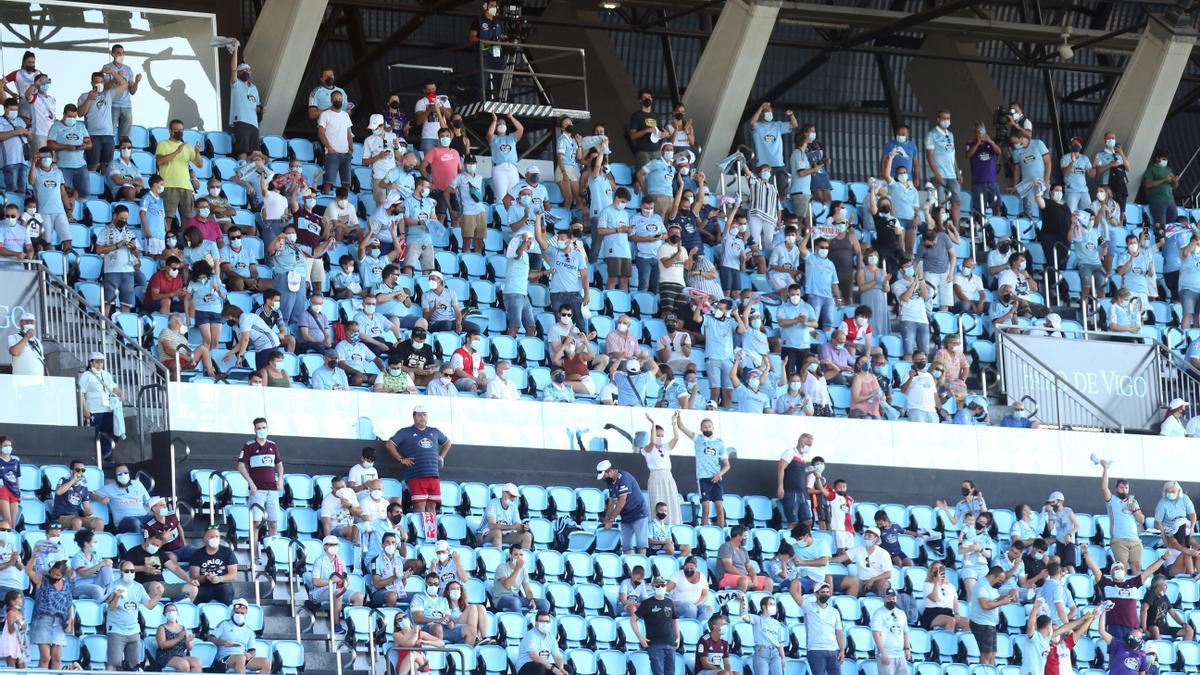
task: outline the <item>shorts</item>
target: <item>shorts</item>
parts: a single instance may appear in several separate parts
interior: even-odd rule
[[[314,288],[321,286],[325,279],[324,259],[321,257],[306,257],[306,279],[312,284]]]
[[[191,585],[187,583],[179,583],[167,584],[163,583],[163,599],[179,599],[184,597],[184,588]]]
[[[919,620],[919,625],[926,630],[931,630],[933,621],[940,616],[948,616],[953,617],[954,613],[951,609],[942,607],[927,607],[922,613]]]
[[[531,303],[527,295],[504,293],[503,298],[504,302],[507,328],[529,328],[535,326],[535,322]]]
[[[465,626],[460,625],[450,628],[443,626],[443,635],[442,639],[447,643],[460,643],[464,641],[464,636]],[[432,632],[432,623],[421,627],[422,631],[428,634]]]
[[[945,179],[940,183],[935,184],[937,188],[939,201],[949,201],[952,203],[960,203],[962,189],[960,183],[955,179]]]
[[[605,258],[609,278],[616,277],[627,278],[631,276],[632,272],[632,263],[631,259],[625,258]]]
[[[1053,544],[1053,555],[1059,556],[1062,567],[1075,567],[1079,566],[1078,553],[1078,547],[1074,544],[1066,544],[1055,541]]]
[[[697,478],[698,486],[698,490],[701,502],[723,502],[724,493],[723,492],[723,480],[713,483],[709,477]]]
[[[718,585],[718,589],[723,589],[736,587],[739,579],[745,575],[738,575],[727,573],[720,578]],[[761,575],[753,577],[755,583],[747,590],[765,591],[770,581],[767,577]]]
[[[731,376],[733,365],[732,359],[722,359],[706,358],[706,364],[707,376],[710,388],[728,389],[732,389]]]
[[[258,127],[247,122],[234,122],[232,126],[233,143],[232,147],[234,156],[248,154],[259,149],[260,143]]]
[[[847,549],[853,547],[855,542],[854,532],[842,530],[833,530],[832,532],[834,539],[835,547],[839,549]]]
[[[959,571],[959,577],[962,579],[970,579],[978,581],[986,577],[988,569],[986,566],[970,566],[964,567]]]
[[[191,217],[193,213],[195,196],[192,190],[181,188],[164,188],[162,194],[164,214],[166,218],[175,218],[177,210],[181,219],[185,220]],[[177,224],[181,221],[177,220]]]
[[[555,182],[562,182],[565,180],[575,182],[577,183],[580,177],[580,172],[577,165],[571,164],[573,165],[566,166],[560,165],[555,168]]]
[[[46,214],[42,214],[44,232],[48,233],[52,231],[57,233],[60,242],[70,241],[72,237],[68,218],[66,214]]]
[[[487,211],[471,215],[463,214],[460,220],[461,234],[464,239],[481,239],[485,238],[487,230]]]
[[[619,528],[620,532],[621,546],[623,551],[630,551],[635,549],[648,549],[647,519],[644,517],[629,523],[621,522]]]
[[[0,485],[0,500],[12,503],[21,503],[20,494],[15,494],[5,485]]]
[[[258,489],[254,494],[249,496],[248,506],[252,507],[256,505],[263,509],[268,521],[277,523],[280,519],[279,494],[279,490],[269,489]]]
[[[401,591],[401,592],[392,591],[386,588],[374,591],[370,595],[372,603],[375,607],[383,607],[387,606],[387,595],[390,593],[395,593],[397,597],[397,603],[403,598],[405,597],[405,593]]]
[[[436,477],[419,477],[407,479],[406,483],[413,502],[421,502],[428,501],[441,503],[441,495],[440,478]]]
[[[997,630],[995,626],[986,626],[978,624],[973,621],[969,623],[970,631],[975,638],[980,653],[992,654],[996,652],[996,632]]]
[[[434,249],[431,242],[408,242],[404,262],[404,267],[411,267],[417,270],[419,262],[419,271],[426,273],[433,270],[434,266]]]
[[[1124,563],[1128,566],[1135,563],[1140,570],[1143,557],[1143,545],[1139,539],[1123,539],[1112,539],[1110,545],[1113,559]]]
[[[309,589],[308,593],[309,599],[321,605],[326,605],[329,601],[331,586],[328,585]]]
[[[196,328],[204,325],[215,324],[219,325],[225,322],[219,313],[200,310],[196,310],[194,313],[194,321]]]
[[[1082,290],[1091,290],[1093,280],[1097,291],[1104,292],[1107,286],[1108,280],[1107,276],[1104,272],[1102,265],[1081,264],[1078,265],[1078,271]]]

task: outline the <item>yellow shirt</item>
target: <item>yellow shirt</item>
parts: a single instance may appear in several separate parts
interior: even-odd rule
[[[184,149],[167,163],[158,167],[158,171],[164,182],[164,188],[178,188],[192,190],[188,165],[194,156],[195,150],[193,146],[185,142],[168,139],[157,143],[156,156],[169,155],[182,145]]]

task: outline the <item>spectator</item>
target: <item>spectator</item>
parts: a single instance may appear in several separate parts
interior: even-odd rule
[[[248,351],[253,351],[255,356],[255,370],[261,370],[266,367],[272,355],[278,353],[281,346],[279,335],[258,315],[243,311],[234,304],[225,304],[220,313],[226,324],[232,328],[235,338],[234,347],[225,354],[223,361],[235,359],[241,361]]]
[[[344,371],[352,386],[373,385],[378,375],[374,373],[366,372],[368,364],[373,364],[379,371],[383,370],[384,364],[371,348],[363,341],[362,332],[358,323],[353,320],[344,324],[345,328],[345,339],[339,342],[335,349],[338,357],[338,367]]]
[[[178,608],[173,602],[164,604],[163,621],[156,630],[155,641],[157,649],[153,664],[158,669],[170,668],[179,672],[202,672],[202,666],[199,657],[189,655],[194,645],[195,635],[188,629],[179,623]]]
[[[88,171],[98,171],[102,176],[109,177],[109,165],[114,153],[114,118],[112,104],[114,98],[124,93],[129,83],[120,77],[106,83],[104,73],[94,72],[91,76],[89,90],[78,97],[76,114],[86,123],[86,131],[91,137],[91,144],[86,149],[86,162]]]
[[[940,398],[937,390],[938,386],[936,378],[925,369],[928,364],[923,351],[918,350],[913,353],[913,365],[901,386],[901,390],[908,396],[908,407],[907,416],[912,421],[928,423],[939,423],[937,411],[940,407]]]
[[[545,613],[550,611],[550,603],[544,599],[535,598],[529,583],[529,579],[523,547],[518,544],[510,545],[507,559],[497,567],[490,593],[494,607],[499,611],[521,611],[525,609],[535,609],[539,612]]]
[[[742,614],[742,620],[751,624],[753,628],[752,635],[755,648],[753,659],[754,672],[782,674],[783,665],[786,661],[786,649],[790,643],[789,630],[775,616],[778,603],[774,597],[768,596],[761,599],[759,615]]]
[[[140,532],[143,524],[149,513],[150,496],[140,480],[131,480],[130,468],[124,462],[115,466],[115,482],[107,484],[96,493],[98,500],[108,506],[115,531],[119,533]]]
[[[428,410],[423,406],[415,406],[412,412],[414,424],[398,430],[386,443],[387,450],[395,459],[408,469],[406,473],[406,483],[412,500],[414,512],[435,512],[441,501],[439,470],[451,448],[451,440],[437,428],[428,426]]]
[[[954,276],[953,289],[954,304],[951,309],[957,313],[968,313],[980,315],[984,314],[987,304],[987,294],[984,289],[981,277],[975,273],[976,263],[973,259],[968,257],[963,260],[958,274]]]
[[[136,572],[135,579],[152,598],[178,598],[190,601],[194,599],[198,590],[198,584],[194,579],[180,583],[166,584],[162,570],[165,568],[181,579],[188,579],[188,574],[178,563],[175,555],[164,550],[163,546],[165,539],[162,532],[148,532],[142,544],[131,548],[125,552],[124,561],[132,563]]]
[[[96,531],[104,530],[104,520],[95,516],[89,500],[90,492],[86,480],[84,463],[80,460],[74,459],[70,463],[70,474],[61,478],[54,488],[53,505],[50,512],[51,519],[55,520],[71,531],[78,531],[83,526]],[[5,521],[11,523],[16,522],[17,513],[5,514]],[[0,494],[4,498],[9,497],[8,488],[4,487]],[[11,443],[10,439],[2,439],[0,444]],[[16,505],[9,508],[19,509],[19,500]],[[0,465],[4,462],[0,453]]]
[[[18,108],[20,104],[18,98],[7,98],[4,102],[4,114],[0,120],[0,169],[3,173],[5,186],[9,191],[21,194],[26,192],[25,179],[27,175],[26,148],[30,141],[31,133],[26,122],[18,116]]]
[[[352,606],[362,606],[364,599],[363,594],[349,588],[347,584],[348,566],[339,553],[341,545],[337,537],[330,535],[322,540],[323,554],[314,561],[312,572],[312,586],[309,592],[310,599],[321,605],[329,604],[331,615],[340,617],[334,631],[339,634],[345,633],[346,628],[344,622],[339,621],[342,614],[340,607],[347,603]]]
[[[61,243],[62,250],[67,254],[72,250],[70,230],[67,213],[73,210],[73,200],[68,194],[63,173],[54,163],[52,150],[48,147],[42,146],[37,151],[37,162],[29,169],[28,182],[36,201],[36,211],[27,223],[35,221],[40,214],[40,230],[48,241],[51,230],[56,233]]]
[[[278,308],[281,296],[278,290],[268,288],[263,294],[263,303],[258,315],[279,337],[281,348],[290,353],[295,353],[295,337],[288,333],[288,323]]]
[[[239,291],[245,290],[258,291],[260,286],[260,280],[255,254],[243,246],[244,233],[239,227],[229,227],[228,232],[228,245],[221,250],[221,272],[230,290]]]
[[[1065,188],[1065,202],[1068,209],[1073,212],[1084,208],[1089,205],[1091,201],[1086,182],[1087,176],[1095,174],[1091,161],[1083,152],[1083,139],[1074,136],[1069,143],[1069,153],[1063,155],[1060,162]]]
[[[22,116],[31,122],[33,146],[36,149],[45,147],[50,129],[57,119],[57,103],[55,97],[49,93],[51,89],[51,80],[47,74],[38,72],[33,78],[29,87],[22,92],[22,100],[26,107],[22,112]]]
[[[652,675],[673,675],[675,652],[681,646],[681,634],[679,628],[678,616],[673,602],[666,599],[666,590],[667,582],[661,577],[655,577],[652,583],[653,595],[639,604],[636,617],[643,621],[632,621],[631,626],[640,646],[648,652]],[[645,635],[641,629],[641,622],[645,623]]]
[[[12,361],[12,375],[26,375],[41,376],[45,374],[44,360],[45,356],[44,347],[36,329],[36,317],[32,312],[26,311],[18,318],[18,330],[8,337],[8,351]]]
[[[107,600],[107,669],[112,670],[121,670],[135,667],[141,663],[141,645],[140,606],[152,611],[158,604],[161,593],[148,593],[141,583],[135,581],[135,565],[129,560],[123,560],[120,569],[120,579],[110,591]]]
[[[730,470],[729,452],[721,439],[714,437],[714,422],[708,418],[703,419],[700,426],[701,433],[699,438],[683,424],[681,417],[677,416],[673,420],[675,427],[692,441],[695,447],[696,467],[696,474],[701,500],[701,525],[709,525],[709,504],[714,503],[714,522],[719,527],[725,527],[723,478]]]
[[[1169,554],[1178,559],[1172,566],[1171,574],[1177,573],[1177,568],[1190,575],[1196,571],[1196,558],[1200,555],[1192,547],[1189,533],[1195,520],[1195,511],[1192,500],[1183,491],[1179,483],[1173,480],[1163,483],[1162,496],[1155,507],[1154,522],[1159,530],[1161,539]]]
[[[139,247],[135,233],[128,226],[128,207],[122,204],[113,208],[112,222],[96,236],[95,251],[104,256],[103,265],[104,272],[103,279],[110,298],[119,300],[121,312],[131,312],[135,301],[135,289],[142,274],[137,270],[140,264],[139,255]]]
[[[674,422],[680,413],[676,412],[672,417],[674,436],[670,441],[666,441],[664,428],[655,424],[648,413],[646,417],[651,426],[649,440],[640,450],[650,472],[647,484],[649,501],[657,505],[663,503],[667,514],[665,525],[670,526],[683,524],[680,508],[680,495],[671,471],[671,454],[679,440],[679,428]]]
[[[1020,214],[1008,214],[1033,217],[1038,213],[1034,207],[1038,206],[1037,201],[1041,196],[1050,177],[1051,169],[1049,150],[1041,140],[1031,138],[1031,133],[1014,131],[1010,137],[1011,156],[1014,166],[1014,190],[1022,201],[1022,209]]]
[[[508,483],[501,488],[499,496],[493,497],[486,510],[484,518],[478,533],[480,541],[486,541],[495,547],[501,548],[503,544],[519,544],[528,550],[532,545],[532,535],[528,524],[522,522],[519,511],[520,494],[516,484]]]
[[[332,108],[333,95],[338,92],[346,101],[346,92],[339,86],[335,86],[336,79],[334,69],[329,67],[323,67],[319,76],[319,85],[311,90],[308,100],[308,118],[317,121],[322,113]],[[344,108],[347,113],[353,109],[353,103],[345,103]]]
[[[7,74],[4,78],[4,90],[7,95],[23,96],[30,88],[42,73],[36,67],[36,55],[31,51],[25,51],[22,57],[21,66]],[[20,110],[20,116],[27,119],[30,117],[30,109],[28,103],[23,103]],[[10,82],[14,84],[14,89],[10,90],[7,86]]]
[[[1178,179],[1173,169],[1169,168],[1169,153],[1165,150],[1159,150],[1154,154],[1154,158],[1150,165],[1143,174],[1143,185],[1149,205],[1152,224],[1161,227],[1176,221],[1178,215],[1174,191],[1178,186]]]
[[[215,634],[210,636],[209,640],[218,647],[217,657],[224,665],[227,672],[242,673],[252,670],[263,673],[271,667],[269,659],[256,654],[254,630],[245,624],[249,606],[246,600],[240,598],[232,602],[232,610],[229,619],[221,623],[216,629]]]
[[[1107,651],[1112,663],[1121,665],[1112,667],[1113,674],[1120,673],[1125,675],[1148,672],[1153,662],[1151,658],[1143,649],[1143,632],[1139,627],[1122,640],[1117,638],[1106,630],[1106,613],[1099,613],[1098,631],[1101,638],[1108,647]]]
[[[189,563],[190,578],[199,585],[194,601],[198,604],[213,601],[228,604],[233,602],[234,589],[233,585],[237,577],[238,569],[238,562],[231,548],[222,544],[218,526],[209,526],[204,533],[205,545],[196,549],[192,554]]]
[[[536,614],[533,630],[527,630],[518,647],[515,667],[517,675],[568,675],[568,670],[552,627],[551,617],[547,611],[540,611]],[[493,0],[488,5],[496,5]]]
[[[951,117],[949,111],[942,110],[937,113],[936,126],[928,132],[925,138],[925,150],[932,183],[937,188],[937,203],[950,203],[952,222],[959,223],[963,178],[961,170],[957,165],[956,150],[954,135],[950,129]]]
[[[269,387],[290,388],[292,384],[292,379],[290,374],[284,370],[285,366],[284,356],[280,351],[268,352],[267,366],[261,370],[255,373],[264,385]]]
[[[64,183],[78,194],[79,198],[85,200],[90,196],[88,170],[85,153],[92,150],[92,139],[86,125],[81,123],[80,114],[75,104],[67,104],[63,110],[63,118],[53,123],[47,134],[47,146],[56,153],[57,166],[64,176]],[[107,159],[112,155],[110,138]]]
[[[20,593],[25,584],[25,564],[23,560],[22,543],[18,535],[14,535],[14,523],[4,520],[0,525],[0,590],[5,596],[14,590]]]
[[[102,556],[94,550],[95,540],[95,532],[87,527],[76,531],[74,539],[79,550],[69,561],[74,574],[74,584],[73,595],[77,598],[87,598],[98,602],[103,601],[113,584],[113,560]]]
[[[261,516],[267,520],[269,536],[273,537],[278,534],[280,514],[279,503],[279,496],[284,480],[284,466],[279,448],[274,441],[268,439],[268,427],[266,419],[259,417],[254,420],[255,439],[244,444],[237,463],[237,470],[248,484],[251,525],[256,521],[254,510],[257,506]]]
[[[616,190],[612,204],[601,214],[596,234],[603,238],[602,248],[608,271],[608,278],[605,288],[612,289],[628,290],[628,282],[631,275],[631,255],[629,235],[634,231],[625,208],[631,197],[626,188],[622,187]]]
[[[807,661],[809,672],[813,675],[838,675],[846,646],[842,626],[842,618],[840,612],[831,604],[832,588],[829,583],[821,582],[817,584],[815,595],[804,600],[801,606],[806,631]]]
[[[629,554],[635,551],[644,556],[648,547],[647,526],[647,512],[645,500],[635,478],[627,471],[617,469],[609,460],[604,460],[596,465],[597,479],[607,482],[607,501],[603,519],[603,529],[611,529],[616,516],[620,516],[620,535],[622,552]]]
[[[758,565],[751,560],[744,546],[747,531],[744,526],[735,525],[730,531],[728,540],[720,546],[717,555],[721,565],[722,575],[718,583],[718,589],[734,588],[743,592],[754,590],[771,592],[773,585],[771,579],[761,574]]]
[[[449,120],[452,113],[450,100],[446,95],[437,93],[437,85],[432,79],[426,79],[422,84],[423,96],[417,99],[415,106],[415,122],[421,126],[421,134],[420,149],[423,154],[437,147],[438,143],[439,130],[449,126]]]
[[[35,581],[34,608],[29,631],[29,642],[38,646],[39,664],[51,670],[61,668],[62,648],[67,645],[67,635],[74,635],[73,581],[69,574],[67,562],[62,559],[49,568],[45,576]]]
[[[1004,575],[1003,570],[997,566],[991,566],[983,582],[975,584],[975,590],[970,603],[970,630],[979,646],[980,654],[980,663],[994,665],[996,656],[996,630],[999,623],[999,607],[1018,602],[1018,591],[1014,588],[1002,597],[994,587],[999,585]]]
[[[667,237],[662,215],[654,211],[656,204],[645,200],[640,206],[640,210],[629,220],[632,230],[627,239],[634,244],[635,253],[634,262],[638,274],[637,291],[646,291],[659,288],[659,250]]]
[[[201,168],[203,164],[202,154],[203,146],[201,141],[197,141],[193,146],[183,142],[184,123],[178,119],[174,119],[169,122],[170,138],[158,142],[155,151],[157,169],[164,181],[163,202],[165,214],[171,225],[170,229],[175,229],[193,217],[194,193],[188,167],[189,162],[197,168]],[[128,136],[126,132],[119,135]]]
[[[437,139],[438,145],[425,153],[421,168],[423,174],[430,177],[433,190],[437,196],[435,200],[440,210],[446,212],[450,215],[454,215],[450,205],[450,197],[448,193],[451,185],[463,169],[463,155],[450,145],[454,142],[454,135],[450,127],[442,127],[438,132]]]
[[[175,507],[169,506],[165,498],[158,497],[150,504],[151,518],[147,520],[144,526],[144,530],[148,536],[155,533],[160,534],[163,542],[162,547],[164,551],[172,554],[178,559],[187,560],[196,548],[187,544],[185,534]]]
[[[684,560],[680,569],[672,575],[667,585],[667,590],[671,595],[677,614],[684,618],[694,618],[703,622],[713,615],[713,609],[710,600],[707,576],[698,572],[698,558],[689,555]]]
[[[893,566],[890,554],[879,544],[881,536],[878,528],[871,526],[864,530],[861,545],[847,547],[844,552],[833,557],[832,561],[843,563],[854,562],[856,571],[856,579],[846,578],[841,585],[844,592],[850,595],[864,595],[869,592],[882,596],[889,585]]]
[[[992,563],[996,547],[995,543],[987,533],[989,515],[981,513],[977,516],[967,511],[961,518],[962,524],[957,538],[956,557],[959,564],[959,576],[962,581],[965,593],[969,597],[974,597],[973,588],[987,573]]]
[[[356,491],[346,486],[346,479],[340,476],[335,476],[331,481],[331,491],[323,497],[321,505],[321,531],[326,535],[336,535],[348,541],[356,542],[360,541],[359,530],[356,523],[363,515]]]
[[[979,121],[976,125],[976,137],[966,143],[966,154],[971,170],[971,211],[977,210],[982,216],[989,210],[995,214],[999,213],[1000,191],[997,170],[997,158],[1003,155],[1002,148],[989,136],[987,125]]]
[[[1114,561],[1122,563],[1131,575],[1138,575],[1141,569],[1143,556],[1143,549],[1139,536],[1139,525],[1144,524],[1145,517],[1136,498],[1131,495],[1128,481],[1124,479],[1117,480],[1115,494],[1109,490],[1109,479],[1108,475],[1109,461],[1102,459],[1101,494],[1104,500],[1111,524],[1111,546]]]
[[[816,239],[813,245],[816,255],[810,255],[808,238],[801,238],[799,245],[801,258],[805,261],[805,292],[808,297],[808,303],[814,310],[814,318],[819,319],[822,330],[829,330],[834,324],[836,306],[842,302],[841,292],[837,284],[837,271],[833,262],[828,260],[831,242],[826,239]]]
[[[372,561],[371,590],[371,601],[375,607],[396,607],[398,602],[403,599],[409,599],[409,594],[405,589],[408,580],[412,573],[397,543],[398,537],[396,533],[388,531],[382,535],[381,554]]]
[[[884,606],[873,614],[870,622],[875,649],[878,671],[884,675],[906,675],[909,671],[909,662],[912,657],[911,646],[909,640],[909,629],[905,612],[897,608],[897,594],[894,588],[888,588],[884,594]]]
[[[1068,574],[1074,573],[1074,569],[1077,565],[1077,554],[1075,544],[1075,537],[1079,526],[1072,509],[1065,506],[1065,498],[1061,491],[1054,491],[1048,496],[1040,522],[1044,522],[1049,527],[1055,539],[1055,545],[1053,553],[1057,557]]]
[[[564,305],[571,312],[565,325],[573,323],[579,331],[587,331],[587,321],[583,314],[583,307],[589,303],[591,292],[588,271],[588,257],[583,245],[583,228],[580,223],[572,222],[564,238],[560,223],[559,239],[551,245],[540,240],[545,261],[550,270],[549,297],[550,307],[559,308],[561,324]],[[533,321],[525,322],[523,304],[521,323],[525,324],[527,337]],[[515,336],[513,315],[509,315],[508,323],[510,334]],[[522,268],[519,264],[514,271],[519,274]],[[506,284],[505,294],[513,293]],[[509,259],[515,256],[508,252]],[[513,250],[510,242],[509,251]],[[519,284],[514,289],[521,288]]]
[[[473,327],[466,330],[466,338],[461,346],[454,352],[450,361],[450,366],[453,370],[453,383],[458,390],[464,392],[475,393],[487,387],[487,379],[482,357],[479,352],[483,347],[483,339],[479,330]]]
[[[1143,625],[1140,619],[1139,606],[1146,584],[1163,565],[1166,560],[1165,556],[1161,556],[1139,574],[1131,574],[1128,567],[1122,562],[1114,561],[1111,567],[1111,576],[1104,576],[1096,562],[1089,556],[1087,543],[1080,543],[1081,558],[1087,566],[1107,603],[1112,606],[1107,612],[1110,633],[1122,640],[1135,630]]]
[[[854,362],[854,374],[850,382],[851,390],[851,404],[847,415],[852,418],[873,419],[883,419],[885,415],[885,405],[887,405],[882,387],[877,376],[872,370],[870,356],[859,356]]]
[[[627,130],[628,137],[635,153],[635,162],[638,167],[644,166],[652,160],[657,149],[657,139],[661,137],[657,121],[652,111],[653,103],[653,92],[648,89],[641,89],[638,94],[640,108],[631,114]]]
[[[35,584],[40,583],[41,579],[55,563],[68,560],[65,546],[61,540],[62,525],[53,521],[47,528],[46,537],[32,546],[32,564],[26,569],[30,578]]]
[[[1154,640],[1179,638],[1186,642],[1194,638],[1195,630],[1173,606],[1167,595],[1168,582],[1166,577],[1160,574],[1154,576],[1150,590],[1140,604],[1140,620],[1147,636]]]
[[[629,577],[622,581],[618,590],[618,604],[624,608],[624,613],[630,616],[636,616],[638,607],[650,594],[649,584],[644,579],[645,572],[642,565],[636,565],[629,571]]]

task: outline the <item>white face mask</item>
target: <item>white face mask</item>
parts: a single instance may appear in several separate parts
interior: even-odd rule
[[[245,622],[245,614],[237,613],[236,612],[230,616],[235,625],[242,626]]]
[[[220,544],[220,540],[218,536],[206,539],[208,547],[213,548],[218,548]]]
[[[654,594],[655,598],[661,600],[665,598],[666,594],[666,588],[663,586],[658,586],[654,588]]]
[[[371,499],[378,501],[378,500],[382,499],[383,495],[382,490],[376,489],[372,489],[374,490],[370,490],[370,495]]]
[[[393,544],[385,545],[383,549],[385,554],[390,557],[394,555],[397,550],[397,546]]]

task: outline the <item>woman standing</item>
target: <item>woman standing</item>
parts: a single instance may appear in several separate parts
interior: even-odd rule
[[[870,325],[872,334],[879,336],[890,334],[890,312],[885,295],[890,291],[890,284],[886,274],[880,266],[880,255],[876,249],[869,247],[860,254],[856,281],[860,294],[860,302],[871,310]]]
[[[828,204],[831,200],[831,181],[829,171],[831,160],[825,146],[817,140],[816,126],[807,123],[802,129],[800,135],[802,142],[800,149],[806,153],[810,167],[815,170],[811,177],[811,193],[814,200]]]
[[[665,430],[654,422],[650,415],[645,415],[651,426],[649,439],[641,451],[650,473],[647,484],[650,504],[663,503],[667,505],[667,524],[671,526],[682,524],[680,501],[680,495],[672,473],[672,467],[670,455],[680,438],[677,421],[681,415],[677,410],[672,417],[674,436],[668,443],[665,439]]]
[[[789,643],[790,637],[789,631],[775,616],[777,602],[774,596],[767,596],[762,600],[759,616],[743,615],[742,620],[753,625],[754,650],[753,657],[753,675],[782,675],[786,656],[785,650]]]
[[[68,576],[68,563],[64,559],[54,563],[38,585],[35,594],[35,606],[30,633],[30,641],[39,647],[39,665],[51,670],[60,669],[62,649],[67,644],[67,635],[72,635],[74,630],[73,583]]]

